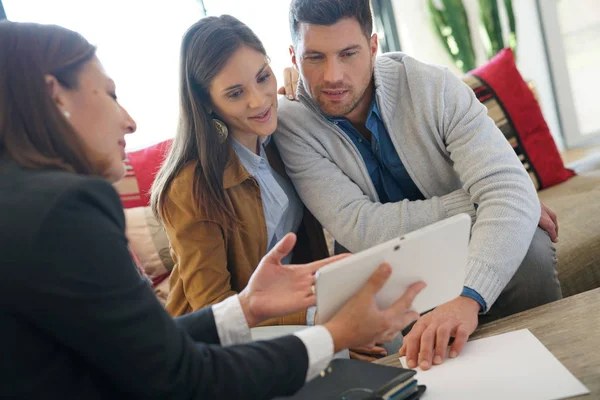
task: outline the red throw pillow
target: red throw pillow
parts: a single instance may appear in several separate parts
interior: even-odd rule
[[[554,140],[545,121],[540,107],[532,92],[517,70],[513,52],[509,49],[504,49],[485,65],[470,72],[470,75],[478,79],[480,84],[475,87],[471,84],[479,100],[491,109],[487,102],[495,101],[502,110],[505,118],[495,118],[496,123],[512,145],[523,164],[528,171],[538,190],[552,186],[564,181],[575,175],[573,171],[565,168]]]
[[[149,205],[150,197],[150,190],[155,177],[169,149],[172,140],[168,140],[140,150],[127,153],[126,168],[126,176],[119,182],[115,185],[120,195],[124,208],[144,207]]]

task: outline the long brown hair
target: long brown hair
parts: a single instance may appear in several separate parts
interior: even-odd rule
[[[71,125],[57,107],[46,85],[45,75],[53,75],[65,88],[74,89],[78,87],[79,73],[84,65],[94,57],[96,50],[88,41],[79,34],[59,26],[1,21],[0,29],[0,156],[7,156],[23,167],[37,169],[58,169],[88,175],[102,175],[100,166],[91,160],[90,153]]]
[[[212,104],[209,89],[214,78],[222,69],[233,54],[243,45],[249,46],[266,56],[264,46],[250,28],[232,16],[225,15],[218,17],[206,17],[194,24],[184,35],[181,48],[180,81],[180,114],[178,130],[166,159],[158,173],[153,184],[151,195],[151,205],[154,215],[160,220],[168,220],[164,203],[164,199],[173,180],[188,162],[198,161],[194,174],[193,192],[195,201],[210,218],[221,223],[224,227],[229,228],[236,219],[235,212],[226,200],[223,184],[223,176],[231,149],[230,136],[224,143],[220,143],[211,112]]]

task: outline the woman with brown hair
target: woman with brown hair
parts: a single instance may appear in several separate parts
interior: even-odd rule
[[[277,126],[277,86],[263,44],[248,27],[233,16],[207,17],[193,25],[184,36],[181,50],[180,125],[171,149],[156,178],[152,191],[151,203],[155,214],[166,227],[175,264],[170,280],[171,291],[165,307],[173,316],[181,315],[221,301],[239,292],[245,287],[259,260],[287,233],[296,232],[298,240],[292,255],[285,258],[284,262],[304,263],[328,257],[328,252],[322,228],[302,203],[286,173],[274,142],[269,138]],[[308,312],[303,310],[296,314],[268,321],[264,324],[306,325]]]
[[[146,281],[140,277],[128,253],[121,202],[111,183],[124,176],[125,136],[136,131],[135,123],[117,101],[114,82],[105,74],[92,46],[77,33],[55,26],[5,22],[0,22],[0,266],[0,343],[4,344],[0,361],[0,399],[107,399],[122,398],[147,399],[263,399],[292,394],[327,365],[334,351],[379,340],[394,334],[417,316],[407,311],[420,286],[412,287],[397,305],[383,311],[377,307],[374,296],[390,274],[390,267],[382,267],[359,294],[327,324],[271,341],[251,343],[249,328],[267,319],[292,313],[315,304],[315,297],[311,290],[317,269],[331,260],[304,265],[286,266],[280,263],[295,243],[294,235],[288,235],[263,258],[243,292],[221,303],[174,320],[163,309]]]

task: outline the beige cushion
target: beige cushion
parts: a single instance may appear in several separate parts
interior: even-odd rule
[[[564,297],[600,287],[600,169],[584,173],[558,185],[539,192],[540,200],[557,213],[559,225],[559,241],[556,246],[558,258],[558,270]]]
[[[129,241],[130,247],[142,269],[154,283],[154,288],[155,292],[161,301],[165,301],[169,291],[168,282],[168,278],[174,264],[170,254],[169,243],[166,233],[160,224],[154,217],[149,206],[133,208],[125,209],[126,225],[126,235]]]

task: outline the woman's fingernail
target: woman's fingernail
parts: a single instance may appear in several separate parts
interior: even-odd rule
[[[287,97],[289,100],[293,100],[293,95],[289,94],[288,93]]]
[[[442,359],[440,355],[434,357],[434,364],[438,365],[442,363]]]
[[[456,351],[452,351],[449,353],[449,357],[452,358],[456,358],[458,354],[457,355]]]
[[[420,364],[420,368],[423,370],[425,370],[429,368],[430,366],[429,362],[427,361],[422,361]]]
[[[407,363],[408,368],[415,368],[416,366],[416,362],[413,360],[408,360]]]

